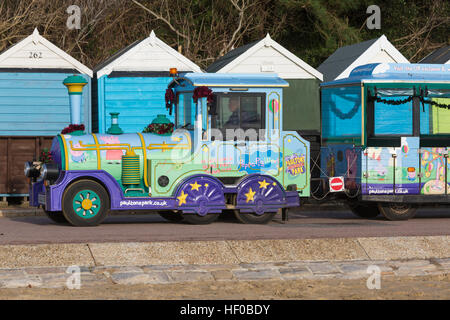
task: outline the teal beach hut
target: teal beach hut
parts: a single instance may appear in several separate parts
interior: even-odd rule
[[[93,128],[94,132],[105,133],[111,125],[111,113],[119,113],[118,123],[125,133],[140,132],[153,121],[158,114],[167,114],[165,106],[165,93],[167,86],[173,79],[169,73],[170,68],[176,68],[178,73],[191,72],[202,72],[201,68],[155,36],[153,30],[148,38],[135,42],[119,51],[102,63],[94,68],[95,81],[93,87]],[[170,121],[174,121],[173,116],[169,117]]]
[[[0,197],[8,197],[25,196],[28,192],[28,184],[23,174],[23,164],[28,159],[39,158],[39,153],[45,148],[50,147],[52,137],[61,132],[62,129],[70,124],[70,106],[67,88],[63,84],[64,79],[75,74],[82,76],[88,84],[83,91],[82,100],[81,120],[85,127],[87,132],[91,132],[91,103],[90,90],[92,71],[81,63],[53,44],[40,35],[36,28],[32,34],[0,54]]]

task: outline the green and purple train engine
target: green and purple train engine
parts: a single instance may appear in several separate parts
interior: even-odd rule
[[[354,213],[363,217],[374,217],[381,213],[387,218],[393,220],[407,219],[413,217],[419,204],[428,203],[450,204],[450,171],[448,158],[450,147],[450,65],[404,64],[369,64],[354,69],[348,78],[322,84],[321,88],[322,108],[322,138],[321,165],[323,177],[344,176],[347,193],[355,200],[349,202]]]
[[[157,212],[169,220],[184,220],[191,223],[201,224],[213,222],[224,209],[233,210],[239,220],[245,223],[265,223],[271,220],[276,213],[290,207],[299,206],[300,197],[308,197],[310,192],[309,143],[295,132],[284,131],[282,127],[283,108],[282,89],[289,84],[275,75],[218,74],[188,73],[182,77],[175,77],[166,94],[166,103],[170,113],[175,112],[175,123],[170,123],[164,115],[160,115],[141,133],[122,133],[114,116],[110,134],[86,134],[79,132],[60,134],[54,139],[51,151],[53,161],[49,163],[26,163],[25,174],[33,180],[30,187],[30,205],[43,206],[49,217],[58,222],[66,221],[77,226],[99,225],[111,210],[145,210]]]

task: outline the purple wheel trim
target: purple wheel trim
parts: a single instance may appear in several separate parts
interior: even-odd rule
[[[201,216],[204,216],[209,213],[219,213],[226,208],[224,192],[222,183],[217,179],[213,177],[205,175],[194,175],[183,181],[176,190],[175,194],[176,204],[183,213],[195,213]]]
[[[269,176],[256,174],[254,175],[249,175],[239,183],[236,202],[236,208],[243,212],[250,212],[261,215],[267,212],[275,212],[280,208],[288,206],[286,199],[286,193],[283,187],[276,180]]]

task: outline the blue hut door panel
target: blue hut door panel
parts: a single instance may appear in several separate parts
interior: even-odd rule
[[[0,72],[0,135],[7,136],[53,136],[62,131],[62,129],[70,124],[70,110],[68,90],[63,84],[63,80],[72,74],[62,73],[4,73]],[[88,84],[83,91],[83,99],[82,118],[88,132],[90,128],[90,89]],[[89,77],[84,77],[89,81]]]
[[[165,91],[168,85],[172,81],[172,77],[115,77],[109,78],[105,76],[99,79],[99,82],[104,81],[104,86],[99,84],[99,88],[105,88],[98,93],[103,96],[99,98],[99,108],[103,108],[99,113],[99,132],[103,133],[110,127],[111,123],[110,112],[119,112],[119,125],[125,133],[141,132],[159,114],[164,114],[169,118],[171,122],[174,122],[174,113],[170,117],[165,107]]]

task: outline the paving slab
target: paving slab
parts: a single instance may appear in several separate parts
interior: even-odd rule
[[[40,245],[8,245],[0,246],[0,268],[10,268],[33,267],[52,267],[78,265],[81,266],[93,266],[94,262],[86,244],[44,244]]]
[[[445,258],[450,256],[450,236],[420,236],[416,237],[394,237],[372,238],[358,238],[358,241],[367,253],[370,259],[377,260],[413,259]]]
[[[98,266],[99,265],[153,265],[176,264],[234,264],[239,262],[231,251],[228,245],[225,241],[189,241],[185,242],[162,242],[140,243],[98,243],[88,244]]]

